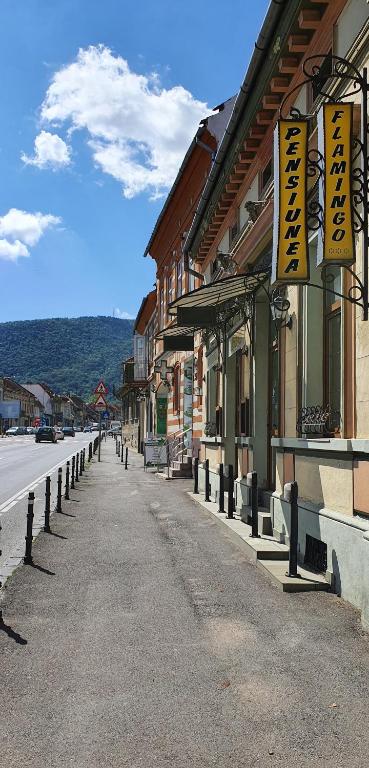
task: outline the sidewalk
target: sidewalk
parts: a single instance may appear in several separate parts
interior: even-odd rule
[[[187,495],[192,485],[187,481],[164,482],[151,473],[143,473],[141,457],[130,453],[128,472],[114,454],[114,441],[102,445],[102,464],[95,460],[60,514],[51,518],[52,535],[41,533],[34,545],[34,566],[22,566],[8,583],[2,604],[5,626],[0,633],[0,744],[2,764],[8,768],[122,768],[188,768],[264,766],[311,768],[358,768],[367,764],[369,735],[363,725],[369,704],[369,639],[360,630],[358,614],[333,595],[315,593],[290,596],[278,591],[251,562],[229,533]]]

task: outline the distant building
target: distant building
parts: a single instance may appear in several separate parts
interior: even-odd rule
[[[36,395],[9,377],[2,377],[0,380],[0,415],[2,430],[4,431],[12,426],[32,426],[36,419],[40,419],[44,410],[42,402],[38,399]]]

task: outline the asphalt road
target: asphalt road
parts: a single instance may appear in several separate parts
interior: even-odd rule
[[[34,548],[35,567],[20,567],[5,592],[4,611],[6,626],[0,634],[1,758],[7,768],[202,768],[367,768],[369,749],[369,640],[360,627],[359,615],[335,595],[321,593],[282,595],[248,559],[246,553],[206,511],[186,496],[187,481],[166,482],[142,470],[140,457],[130,457],[127,473],[119,462],[108,442],[103,447],[103,463],[94,462],[64,512],[53,519],[54,537],[41,534]]]
[[[35,509],[36,521],[42,513],[44,508],[44,494],[45,476],[51,474],[52,498],[56,498],[56,475],[58,466],[65,463],[72,454],[86,447],[98,433],[76,433],[75,438],[67,438],[60,440],[55,444],[46,442],[36,444],[34,436],[23,436],[0,439],[0,523],[2,527],[0,548],[3,552],[0,556],[0,575],[2,564],[12,557],[23,552],[26,520],[27,498],[29,490],[35,490]]]

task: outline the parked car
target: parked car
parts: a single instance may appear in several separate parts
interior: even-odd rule
[[[75,437],[75,432],[74,428],[70,426],[65,426],[67,427],[63,427],[62,429],[64,436]]]
[[[92,432],[92,428],[89,426],[85,426],[83,432],[86,433],[90,433]]]
[[[36,434],[37,430],[37,428],[33,427],[27,427],[26,430],[27,435],[31,435]]]
[[[60,427],[56,426],[54,426],[54,429],[56,434],[56,438],[59,440],[64,440],[64,435],[63,431]]]
[[[57,438],[55,428],[50,426],[38,427],[35,438],[35,442],[38,443],[42,441],[47,441],[55,443],[57,442]]]
[[[13,436],[26,435],[28,430],[24,427],[12,427],[7,430],[6,431],[6,435],[9,436]]]

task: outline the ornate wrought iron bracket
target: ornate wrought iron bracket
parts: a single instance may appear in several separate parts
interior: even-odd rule
[[[363,320],[369,320],[369,278],[368,274],[369,260],[369,204],[368,101],[369,88],[367,68],[361,72],[349,61],[339,56],[328,54],[317,54],[306,59],[303,64],[304,80],[286,94],[280,108],[280,117],[295,119],[313,119],[316,113],[304,114],[293,105],[288,111],[287,106],[291,101],[291,96],[305,85],[311,85],[315,92],[329,102],[340,102],[361,94],[361,124],[360,137],[354,137],[352,144],[352,203],[354,232],[356,236],[362,233],[363,247],[362,263],[363,261],[362,279],[359,279],[353,269],[346,265],[340,265],[350,273],[354,281],[347,294],[339,293],[329,288],[328,270],[322,271],[322,285],[308,283],[315,287],[332,292],[341,298],[361,307],[363,311]],[[323,210],[321,204],[311,195],[308,204],[308,226],[311,231],[317,231],[323,227]],[[311,149],[308,153],[308,175],[318,181],[322,177],[324,159],[319,151]]]

